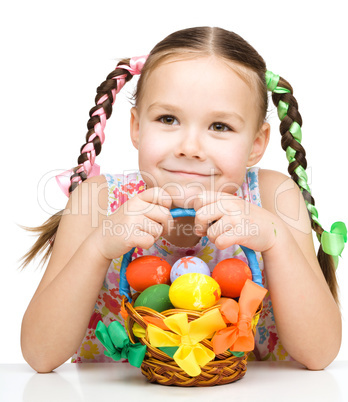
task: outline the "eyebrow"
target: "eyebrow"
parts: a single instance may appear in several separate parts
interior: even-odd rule
[[[234,112],[227,112],[213,111],[212,114],[215,118],[224,120],[226,119],[230,119],[230,118],[239,120],[240,122],[244,124],[245,122],[245,121],[238,113]]]
[[[149,106],[147,110],[149,111],[154,108],[160,108],[169,110],[174,111],[178,111],[181,109],[171,104],[167,104],[159,102],[154,102]]]
[[[225,120],[226,119],[236,119],[240,121],[243,125],[245,121],[239,114],[235,112],[216,111],[212,110],[211,115],[213,118]],[[180,107],[170,104],[158,102],[154,102],[149,106],[147,110],[149,111],[152,109],[156,108],[160,108],[168,110],[174,112],[180,111]]]

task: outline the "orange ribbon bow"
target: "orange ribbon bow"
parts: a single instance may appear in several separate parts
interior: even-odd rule
[[[224,352],[229,349],[232,351],[243,351],[245,352],[253,350],[254,346],[254,337],[252,331],[252,320],[259,306],[267,292],[267,290],[251,281],[252,280],[247,280],[242,290],[238,303],[232,299],[228,299],[220,306],[220,311],[226,323],[232,323],[225,328],[224,328],[217,331],[212,340],[213,348],[216,355]]]

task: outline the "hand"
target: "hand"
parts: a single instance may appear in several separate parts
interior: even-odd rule
[[[205,192],[199,195],[194,202],[194,208],[196,212],[195,223],[195,231],[198,236],[207,236],[211,242],[215,244],[217,248],[222,250],[234,244],[242,245],[259,252],[265,251],[273,247],[276,242],[277,234],[277,228],[283,225],[279,218],[274,215],[270,212],[256,205],[250,203],[236,196],[226,193],[218,192]]]
[[[117,258],[131,250],[134,247],[141,247],[147,249],[151,247],[161,235],[169,232],[169,227],[173,225],[173,219],[170,213],[172,202],[170,195],[164,190],[158,187],[154,187],[134,196],[123,204],[111,215],[105,217],[102,224],[97,230],[96,236],[97,246],[102,255],[108,259],[112,259]]]

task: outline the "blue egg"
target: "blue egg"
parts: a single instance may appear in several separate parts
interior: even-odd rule
[[[176,261],[173,265],[170,274],[170,279],[172,283],[180,276],[189,273],[199,273],[211,276],[210,270],[208,266],[204,261],[197,257],[190,256],[188,257],[183,257]]]

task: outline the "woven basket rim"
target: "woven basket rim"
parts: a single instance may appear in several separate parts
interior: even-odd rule
[[[191,321],[200,317],[208,311],[212,310],[219,307],[218,304],[207,309],[200,311],[177,309],[166,310],[161,313],[150,308],[139,306],[134,308],[133,305],[139,293],[132,295],[132,303],[130,303],[125,296],[122,299],[122,306],[127,311],[128,315],[126,322],[126,328],[130,339],[132,343],[140,343],[147,346],[147,351],[142,365],[147,366],[147,361],[151,361],[151,365],[156,365],[161,369],[165,365],[167,369],[174,370],[182,378],[188,379],[193,377],[188,376],[180,367],[176,365],[174,359],[156,347],[152,346],[149,342],[146,336],[141,338],[135,337],[132,329],[135,322],[146,330],[147,324],[143,319],[142,315],[147,315],[163,319],[174,314],[181,313],[187,313],[188,320]],[[229,365],[236,366],[241,365],[240,369],[235,368],[235,370],[246,371],[246,361],[250,352],[246,352],[241,356],[235,356],[229,350],[218,355],[205,366],[201,368],[202,372],[208,371],[215,367],[223,365],[227,366]],[[214,350],[210,340],[204,339],[200,343],[209,349]],[[262,307],[262,303],[261,303],[255,315],[260,314]],[[207,382],[207,376],[203,374],[203,378],[199,381]]]
[[[200,317],[207,312],[220,306],[216,305],[201,311],[174,309],[167,310],[160,313],[150,308],[141,306],[133,307],[134,302],[140,293],[136,293],[132,295],[132,304],[124,295],[122,299],[122,306],[128,314],[125,324],[130,340],[133,344],[139,342],[147,347],[147,351],[142,366],[142,373],[147,377],[150,382],[156,382],[165,385],[194,386],[205,386],[225,384],[235,381],[243,377],[246,371],[247,362],[247,358],[250,352],[246,352],[241,356],[235,356],[228,350],[221,354],[216,355],[214,359],[201,368],[202,372],[198,377],[191,377],[178,366],[174,359],[156,347],[152,346],[147,339],[147,334],[141,338],[137,338],[134,334],[132,329],[135,322],[146,330],[147,324],[143,319],[143,315],[147,315],[163,319],[174,314],[181,313],[187,313],[189,322]],[[200,343],[209,349],[213,350],[210,340],[204,339]],[[255,315],[255,316],[261,312],[262,308],[262,301]],[[225,370],[227,375],[220,374]],[[255,336],[255,327],[252,332]],[[168,377],[175,377],[175,380]],[[228,373],[233,373],[229,377]]]

